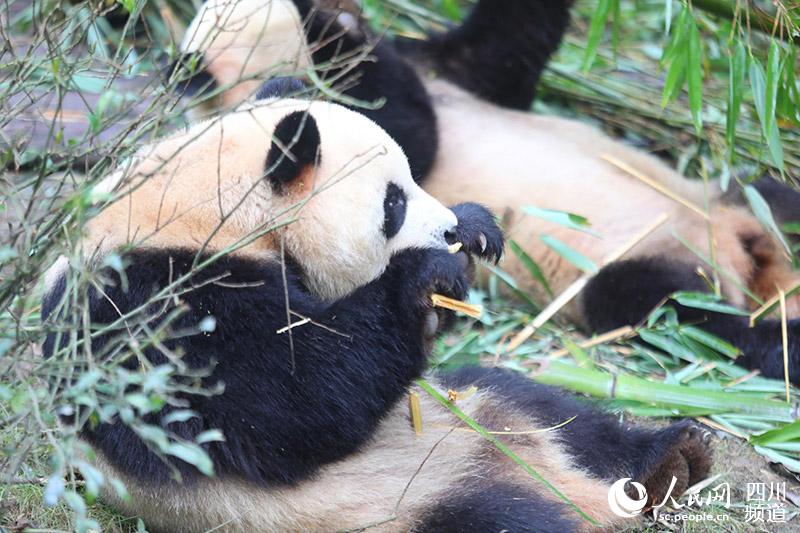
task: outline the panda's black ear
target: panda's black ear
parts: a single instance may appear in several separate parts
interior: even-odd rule
[[[307,88],[301,80],[291,77],[276,77],[264,83],[255,94],[255,100],[260,100],[272,98],[281,98],[297,96],[304,92]]]
[[[320,135],[316,122],[310,113],[302,111],[295,111],[282,118],[278,123],[273,134],[273,138],[266,162],[266,174],[272,185],[274,191],[281,193],[284,185],[291,183],[309,166],[316,163],[320,156]]]

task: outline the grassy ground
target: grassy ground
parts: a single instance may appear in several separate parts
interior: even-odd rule
[[[500,295],[514,282],[499,272],[471,298],[487,305],[488,312],[481,321],[463,320],[457,333],[440,340],[435,362],[443,367],[471,363],[498,364],[529,372],[533,378],[603,397],[609,372],[623,376],[615,398],[605,398],[605,405],[637,423],[662,424],[669,417],[693,416],[714,427],[716,483],[730,483],[732,504],[725,523],[652,524],[648,530],[707,531],[800,530],[796,504],[800,502],[800,441],[793,435],[755,447],[747,440],[768,430],[794,431],[791,408],[778,412],[762,403],[784,395],[783,383],[748,375],[718,353],[726,348],[713,342],[698,343],[665,316],[644,328],[663,342],[659,351],[635,341],[617,338],[588,349],[577,346],[585,340],[569,325],[554,319],[511,354],[505,351],[506,341],[541,311],[522,294],[512,301]],[[728,96],[727,49],[731,26],[728,18],[696,9],[694,15],[703,42],[702,131],[696,132],[695,98],[679,90],[664,109],[658,107],[670,62],[660,65],[664,48],[671,41],[663,32],[666,18],[677,24],[680,3],[673,2],[673,17],[666,17],[664,0],[622,1],[618,17],[610,8],[605,32],[595,9],[604,2],[578,1],[573,29],[542,82],[541,96],[535,111],[577,117],[669,161],[688,176],[728,179],[732,188],[764,170],[779,175],[780,167],[762,139],[763,124],[750,91],[746,91],[737,130],[733,132],[735,159],[730,158],[729,134],[724,119]],[[53,471],[66,471],[67,449],[54,437],[57,420],[52,416],[56,400],[42,393],[45,373],[38,374],[37,279],[58,248],[48,245],[73,239],[90,210],[82,207],[81,186],[100,175],[113,161],[98,161],[87,172],[64,170],[54,157],[43,160],[26,152],[4,155],[8,171],[0,182],[6,216],[18,214],[0,229],[0,415],[0,472],[12,474],[16,482],[0,486],[0,527],[16,530],[73,530],[77,519],[93,521],[105,531],[133,531],[142,526],[134,519],[126,519],[96,501],[83,510],[74,502],[43,506],[47,480]],[[180,24],[193,11],[189,1],[146,4],[137,13],[144,22],[135,27],[111,28],[101,6],[65,3],[65,19],[86,33],[84,42],[106,47],[105,64],[130,64],[129,70],[148,73],[156,68]],[[366,12],[378,27],[390,23],[393,31],[412,35],[462,14],[465,3],[449,0],[419,2],[365,0]],[[787,483],[786,524],[748,524],[745,503],[748,483]],[[788,181],[800,178],[800,137],[797,124],[778,115],[784,157],[782,164]],[[737,36],[766,65],[769,38],[756,32]],[[16,2],[0,19],[5,27],[25,28],[25,13]],[[74,51],[67,48],[55,82],[45,76],[55,68],[49,62],[35,76],[36,83],[57,82],[70,65],[65,56]],[[136,125],[141,139],[158,128],[149,122]],[[591,51],[597,52],[591,70],[580,69]],[[134,53],[121,57],[114,51],[120,42]],[[103,104],[110,109],[123,108],[113,95]],[[75,77],[88,90],[92,88],[91,76]],[[152,86],[144,93],[155,99],[158,91]],[[79,495],[90,496],[83,485],[76,486]],[[713,396],[719,392],[733,392],[725,397]],[[112,154],[124,153],[121,145]],[[117,6],[111,17],[121,15]]]

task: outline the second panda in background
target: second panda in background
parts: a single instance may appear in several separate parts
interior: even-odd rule
[[[623,259],[602,267],[578,298],[562,310],[569,319],[591,331],[600,332],[641,321],[656,306],[677,291],[710,291],[706,280],[697,273],[700,268],[711,278],[717,272],[723,298],[734,306],[751,310],[776,294],[776,288],[787,289],[800,281],[783,249],[746,208],[724,197],[719,190],[705,191],[702,182],[688,180],[657,159],[611,139],[579,121],[525,113],[532,103],[538,78],[568,25],[570,1],[479,0],[462,25],[422,41],[378,39],[350,13],[329,7],[337,2],[304,0],[214,0],[204,6],[188,30],[181,49],[188,54],[201,54],[202,73],[196,80],[217,85],[222,105],[229,107],[255,89],[253,78],[314,68],[318,77],[333,79],[346,97],[372,102],[385,97],[383,108],[362,110],[396,139],[409,156],[414,176],[430,194],[448,204],[474,199],[501,215],[510,237],[541,267],[553,293],[560,293],[584,273],[541,240],[542,233],[560,240],[600,265],[662,214],[668,217],[667,223],[636,245]],[[783,377],[782,340],[778,320],[766,319],[749,329],[746,318],[674,304],[682,321],[696,323],[743,349],[738,363],[772,377]],[[763,180],[758,186],[782,223],[800,216],[800,194],[776,182]],[[578,213],[590,220],[595,235],[579,232],[524,214],[524,206]],[[789,298],[789,379],[800,380],[800,296]],[[543,286],[530,276],[521,260],[508,253],[501,266],[542,305],[551,298]],[[622,169],[618,164],[648,177],[696,206],[708,206],[707,215],[673,200]],[[360,63],[366,46],[370,56]]]
[[[205,387],[225,386],[218,395],[179,394],[180,406],[168,405],[146,420],[181,441],[193,441],[207,430],[220,429],[225,439],[203,443],[217,476],[202,477],[190,464],[171,458],[184,482],[175,482],[169,464],[116,415],[81,429],[107,479],[122,479],[131,498],[121,499],[111,490],[103,496],[124,512],[142,518],[150,531],[408,531],[533,531],[559,533],[615,525],[636,523],[608,507],[609,488],[621,478],[632,478],[646,488],[647,499],[616,494],[631,515],[705,478],[711,461],[703,432],[685,421],[657,431],[628,426],[554,388],[538,385],[513,372],[476,368],[428,377],[437,394],[476,387],[478,392],[458,400],[456,406],[487,429],[587,515],[587,519],[412,382],[423,373],[433,337],[447,325],[430,305],[432,291],[463,299],[470,283],[470,256],[496,261],[504,240],[490,213],[473,203],[446,209],[416,185],[400,148],[385,132],[361,115],[334,104],[280,98],[267,89],[265,99],[141,149],[130,167],[118,169],[100,188],[118,193],[88,225],[82,245],[85,264],[57,263],[50,272],[42,315],[50,321],[78,297],[66,290],[67,269],[94,270],[98,280],[85,294],[92,326],[110,328],[111,333],[86,338],[97,362],[136,352],[121,365],[134,373],[141,364],[160,365],[177,357],[191,371],[211,370],[203,380]],[[416,435],[406,406],[409,393],[420,395],[424,431]],[[47,357],[59,357],[61,330],[56,328],[44,348]],[[119,252],[124,271],[105,266],[104,258]],[[213,331],[197,329],[209,315],[217,320]],[[153,334],[140,343],[131,328]],[[192,409],[189,419],[174,416],[177,409]],[[447,248],[454,240],[464,244],[454,255]]]

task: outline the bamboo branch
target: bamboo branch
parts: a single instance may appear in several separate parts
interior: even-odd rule
[[[738,0],[693,0],[692,5],[707,12],[715,15],[733,20],[737,13],[737,3],[740,3],[738,8],[742,22],[749,21],[751,27],[764,33],[772,35],[775,29],[781,22],[755,5],[752,1],[739,2]],[[792,28],[784,28],[783,32],[779,31],[775,32],[776,36],[800,45],[800,36],[792,36],[791,33]]]

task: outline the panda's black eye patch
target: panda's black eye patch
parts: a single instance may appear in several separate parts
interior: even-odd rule
[[[387,239],[394,237],[399,231],[403,224],[406,216],[407,202],[407,198],[403,190],[395,184],[390,182],[387,187],[384,203],[384,215],[383,232]]]

